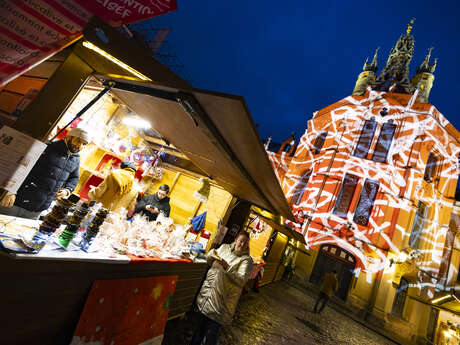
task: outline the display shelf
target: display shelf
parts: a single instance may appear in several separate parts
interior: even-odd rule
[[[2,283],[0,287],[0,293],[12,302],[4,304],[0,318],[0,323],[9,329],[2,336],[2,343],[7,344],[27,345],[36,343],[52,345],[62,345],[71,343],[72,337],[91,287],[96,280],[114,280],[113,288],[117,289],[116,280],[123,279],[173,275],[177,275],[178,279],[169,312],[169,318],[178,317],[190,309],[207,268],[206,263],[195,263],[191,264],[166,261],[150,261],[122,264],[113,261],[107,262],[90,260],[82,261],[75,261],[56,258],[47,260],[31,260],[21,257],[13,258],[0,255],[0,273],[2,277]],[[24,333],[24,325],[32,325],[33,329]]]
[[[125,255],[109,255],[101,253],[88,253],[81,251],[65,251],[58,249],[54,250],[45,248],[37,254],[10,254],[8,255],[14,259],[29,260],[42,260],[65,261],[76,261],[91,262],[100,263],[123,264],[127,264],[131,261],[130,258]]]

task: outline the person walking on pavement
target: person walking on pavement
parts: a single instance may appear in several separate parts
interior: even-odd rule
[[[334,292],[338,290],[338,286],[337,271],[333,270],[332,272],[326,273],[323,277],[319,295],[316,301],[314,308],[314,313],[321,313],[325,307],[329,299]],[[322,303],[321,307],[318,309],[319,303]]]
[[[249,253],[249,234],[243,231],[238,234],[234,243],[221,245],[217,250],[212,250],[208,253],[207,262],[211,267],[208,272],[205,280],[197,297],[197,305],[200,313],[199,324],[192,337],[190,345],[200,345],[205,337],[205,345],[213,345],[217,344],[220,330],[222,326],[231,324],[242,290],[248,280],[253,268],[253,261]]]
[[[54,198],[67,198],[74,190],[79,180],[80,157],[78,152],[82,149],[82,147],[91,141],[87,132],[80,128],[73,128],[69,130],[65,139],[49,143],[45,150],[40,157],[18,190],[16,194],[8,193],[4,196],[0,202],[0,214],[31,219],[37,219],[42,211],[48,209]]]

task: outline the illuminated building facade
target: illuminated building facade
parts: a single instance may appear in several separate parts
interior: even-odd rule
[[[291,224],[304,234],[307,244],[313,255],[299,267],[308,276],[311,283],[318,284],[325,271],[334,269],[338,270],[341,286],[337,295],[372,320],[392,331],[406,344],[427,338],[433,340],[438,315],[431,302],[447,287],[442,284],[442,271],[450,271],[444,255],[459,172],[460,134],[428,99],[433,84],[436,61],[430,63],[431,49],[413,77],[409,79],[409,65],[415,49],[410,25],[391,50],[386,65],[377,77],[377,51],[370,63],[366,60],[352,95],[314,113],[292,157],[286,152],[268,153],[298,222]]]

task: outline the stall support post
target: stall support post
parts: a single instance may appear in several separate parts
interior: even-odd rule
[[[289,238],[288,236],[286,243],[286,244],[283,250],[281,258],[277,266],[275,273],[271,282],[275,282],[278,272],[283,263],[285,256],[285,252],[289,244]]]
[[[177,172],[172,183],[171,182],[170,193],[171,193],[176,185],[178,181],[178,180],[182,174],[181,172]]]

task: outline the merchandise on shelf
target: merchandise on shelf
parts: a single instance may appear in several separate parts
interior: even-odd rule
[[[99,232],[100,227],[104,222],[109,213],[108,209],[100,208],[95,215],[83,236],[82,240],[80,244],[82,250],[88,252],[91,245]]]
[[[87,215],[89,211],[89,204],[84,202],[77,207],[69,219],[67,227],[64,230],[58,237],[56,242],[63,248],[67,248],[77,232],[80,229],[81,223]]]
[[[183,250],[186,246],[185,237],[185,231],[183,226],[175,224],[173,220],[160,214],[156,221],[149,222],[147,217],[137,214],[131,220],[127,220],[123,215],[116,213],[110,213],[106,220],[100,229],[99,234],[96,239],[98,249],[108,252],[115,250],[124,254],[129,253],[141,257],[181,258]]]
[[[55,204],[49,213],[45,217],[38,230],[34,237],[29,241],[24,241],[27,246],[31,247],[31,252],[37,252],[41,250],[45,245],[53,234],[59,228],[61,224],[65,219],[69,210],[74,204],[73,200],[65,199],[57,199]]]
[[[211,233],[208,231],[203,229],[201,232],[200,236],[198,241],[203,245],[203,248],[206,248],[209,240],[211,236]]]

